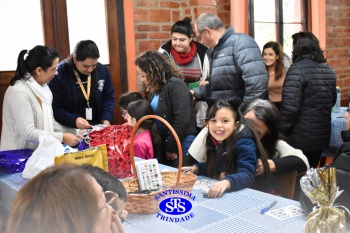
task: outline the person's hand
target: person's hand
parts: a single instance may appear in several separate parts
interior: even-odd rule
[[[201,81],[199,84],[199,86],[201,86],[205,85],[209,83],[209,81]]]
[[[92,127],[88,121],[81,117],[78,117],[75,122],[77,128],[80,129],[87,129],[92,128]]]
[[[115,211],[113,211],[112,214],[111,219],[112,217],[111,221],[111,225],[110,227],[111,233],[125,233],[123,225],[120,218],[117,215]]]
[[[258,159],[256,170],[256,176],[259,176],[263,174],[264,173],[264,169],[261,159]],[[269,167],[270,171],[271,172],[275,172],[276,170],[276,169],[275,165],[273,161],[269,159],[268,162]]]
[[[186,166],[181,168],[181,172],[190,172],[194,174],[195,174],[199,171],[197,171],[197,167],[195,166]]]
[[[120,215],[121,220],[122,219],[126,219],[128,215],[128,212],[124,209],[123,209],[121,214]]]
[[[190,92],[193,98],[193,101],[195,101],[196,97],[195,99],[194,91],[192,90],[190,90]]]
[[[230,188],[230,182],[227,180],[223,180],[212,184],[209,189],[207,196],[211,198],[216,198],[221,197],[226,190]]]
[[[80,138],[83,138],[83,134],[87,132],[87,130],[85,129],[81,129],[83,130],[80,130],[77,136]]]
[[[170,161],[175,160],[176,160],[178,155],[175,153],[166,152],[166,159],[168,160],[172,160]]]
[[[107,120],[103,120],[102,123],[103,125],[110,126],[112,124]]]
[[[76,135],[69,133],[64,133],[63,136],[63,140],[62,138],[63,143],[67,144],[69,146],[74,146],[78,144],[79,140],[79,139]]]

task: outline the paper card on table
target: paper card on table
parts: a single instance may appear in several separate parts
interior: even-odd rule
[[[150,159],[148,160],[144,160],[136,162],[135,164],[140,187],[140,190],[152,189],[156,189],[163,185],[162,179],[157,159]]]
[[[197,180],[194,185],[193,188],[194,189],[202,189],[207,187],[214,183],[218,182],[217,180],[211,179],[199,179],[201,180]]]
[[[298,207],[291,205],[284,207],[274,210],[270,210],[267,212],[265,214],[275,218],[279,220],[284,220],[306,214],[306,212],[302,209]]]

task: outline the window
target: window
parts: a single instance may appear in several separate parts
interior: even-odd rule
[[[127,56],[126,49],[131,47],[132,43],[126,44],[126,34],[130,39],[130,33],[125,34],[125,24],[124,15],[129,21],[133,18],[132,9],[132,1],[80,0],[0,0],[0,13],[1,17],[0,24],[1,31],[0,42],[0,50],[1,54],[0,63],[0,131],[1,129],[2,103],[5,92],[11,79],[15,74],[18,54],[21,50],[33,48],[36,45],[45,45],[54,48],[59,54],[61,60],[67,58],[74,48],[77,42],[81,40],[88,39],[94,40],[98,46],[100,51],[100,57],[99,62],[105,64],[110,73],[112,84],[115,90],[115,96],[119,96],[130,88],[135,90],[137,88],[136,84],[135,70],[133,66],[133,53]],[[121,124],[123,120],[118,108],[114,109],[114,124]],[[124,14],[124,6],[126,5],[129,13],[126,17]],[[134,77],[135,83],[129,80]],[[131,71],[135,74],[127,74]]]
[[[40,0],[1,0],[0,5],[0,13],[1,17],[0,24],[1,31],[0,44],[0,49],[2,56],[0,56],[0,70],[3,71],[15,70],[17,66],[17,60],[19,52],[24,49],[32,49],[35,45],[44,45],[44,39],[42,26],[41,7]]]
[[[277,41],[282,45],[285,53],[291,56],[292,48],[292,35],[300,31],[304,31],[308,30],[308,22],[307,18],[308,6],[308,0],[263,0],[265,1],[257,0],[249,0],[249,35],[255,38],[261,50],[262,50],[264,44],[270,41]]]
[[[76,44],[81,40],[85,40],[89,39],[94,41],[99,48],[100,56],[99,61],[103,64],[109,64],[107,33],[106,23],[105,4],[105,0],[67,0],[67,11],[69,30],[69,38],[70,52],[72,53],[74,49]]]

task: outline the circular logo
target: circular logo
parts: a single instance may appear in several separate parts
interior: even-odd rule
[[[188,212],[192,209],[192,205],[190,201],[184,198],[177,197],[173,197],[171,198],[167,198],[161,201],[159,205],[160,210],[165,213],[171,215],[180,215],[184,214]]]

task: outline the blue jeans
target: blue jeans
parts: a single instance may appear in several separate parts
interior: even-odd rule
[[[197,135],[188,135],[182,139],[180,143],[181,143],[183,159],[187,154],[189,149],[196,136]],[[169,166],[176,167],[178,167],[179,159],[179,157],[178,156],[176,160],[168,161],[170,160],[165,160],[165,164]]]
[[[181,142],[182,152],[184,158],[186,156],[191,145],[196,137],[196,135],[188,135],[182,139]]]

